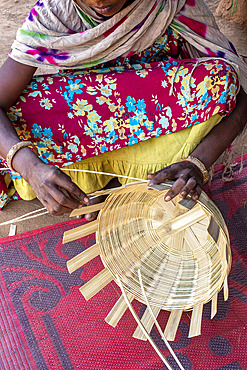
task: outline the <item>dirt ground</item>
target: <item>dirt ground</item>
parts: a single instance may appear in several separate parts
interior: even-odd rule
[[[12,42],[14,41],[16,32],[18,28],[23,22],[29,11],[35,3],[35,0],[0,0],[0,65],[4,62],[10,50]],[[216,19],[219,26],[222,31],[234,44],[239,54],[246,58],[247,54],[247,27],[239,25],[218,17]],[[38,200],[28,202],[24,201],[12,202],[0,212],[0,222],[2,222],[24,214],[42,207]],[[60,218],[45,215],[26,222],[18,223],[17,226],[17,233],[35,229],[48,225],[64,221],[68,219],[68,216],[64,216]],[[205,0],[214,13],[218,5],[220,0]],[[0,226],[0,237],[8,236],[9,226]]]

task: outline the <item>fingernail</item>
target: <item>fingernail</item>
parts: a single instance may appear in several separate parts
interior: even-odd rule
[[[171,200],[171,197],[170,196],[166,196],[165,198],[165,202],[166,200],[167,202]]]
[[[86,203],[89,203],[90,200],[88,199],[90,198],[84,197],[83,201]]]
[[[154,182],[149,182],[148,185],[149,186],[155,185],[152,183]]]
[[[185,195],[186,197],[186,193],[184,192],[182,192],[179,194],[182,199]]]

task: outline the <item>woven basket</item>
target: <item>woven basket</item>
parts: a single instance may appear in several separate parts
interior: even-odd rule
[[[211,318],[217,313],[217,294],[224,286],[224,297],[228,298],[227,277],[231,264],[231,256],[228,232],[221,213],[210,199],[203,192],[198,202],[193,201],[189,195],[185,200],[178,197],[168,203],[164,201],[166,192],[171,188],[173,182],[168,182],[148,189],[146,183],[138,183],[114,190],[102,204],[93,206],[100,210],[98,220],[65,233],[64,242],[70,241],[96,231],[96,244],[68,262],[68,270],[72,272],[99,254],[106,269],[80,288],[84,298],[89,299],[111,281],[119,277],[123,286],[127,292],[130,300],[136,299],[145,303],[138,276],[138,270],[140,269],[146,295],[155,315],[158,316],[161,309],[172,311],[166,327],[165,334],[168,340],[174,340],[181,315],[184,310],[193,310],[191,320],[189,336],[199,335],[201,331],[201,321],[203,305],[212,300]],[[127,308],[125,301],[122,296],[105,319],[111,325],[115,327]],[[154,324],[148,310],[143,316],[142,320],[149,332]],[[142,333],[137,329],[133,335],[140,339],[144,339]]]

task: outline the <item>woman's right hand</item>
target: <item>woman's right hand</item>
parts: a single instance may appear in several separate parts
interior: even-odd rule
[[[24,148],[17,152],[13,159],[13,166],[31,186],[38,198],[46,208],[51,215],[60,216],[66,213],[70,213],[73,209],[77,208],[82,204],[87,204],[89,200],[86,195],[76,184],[72,182],[71,178],[55,166],[45,164],[28,148]]]

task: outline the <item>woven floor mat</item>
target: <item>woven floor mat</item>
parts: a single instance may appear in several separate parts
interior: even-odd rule
[[[76,220],[0,240],[1,256],[0,278],[1,282],[0,292],[1,296],[0,321],[1,326],[0,369],[9,370],[37,369],[128,370],[160,370],[166,368],[148,343],[131,337],[137,326],[128,310],[115,329],[103,321],[122,293],[113,281],[87,302],[81,294],[78,288],[98,273],[103,267],[99,257],[95,259],[70,275],[66,267],[67,261],[95,243],[93,235],[62,245],[62,238],[65,230],[84,224],[84,220]],[[211,370],[222,369],[247,369],[247,206],[247,158],[245,158],[243,171],[239,174],[240,162],[233,167],[235,176],[234,181],[226,183],[221,182],[221,171],[216,172],[211,187],[206,190],[221,211],[229,229],[233,259],[232,268],[229,278],[229,300],[224,303],[223,292],[219,294],[218,311],[214,319],[210,321],[210,305],[206,304],[203,311],[202,335],[188,340],[190,312],[183,314],[176,338],[172,345],[185,369]],[[154,328],[150,335],[176,370],[177,366]],[[145,310],[145,306],[134,300],[133,305],[140,318]],[[169,315],[162,311],[157,319],[164,329]]]

